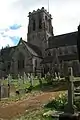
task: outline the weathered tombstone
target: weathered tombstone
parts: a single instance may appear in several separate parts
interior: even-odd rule
[[[34,57],[33,60],[33,72],[36,77],[36,66],[37,62],[36,64],[37,61]]]
[[[11,78],[12,80],[10,73],[8,76],[8,97],[10,97],[10,86]]]
[[[58,78],[56,72],[54,72],[55,77],[56,81]]]
[[[33,85],[33,80],[34,78],[32,73],[31,72],[30,81],[32,87]]]
[[[24,73],[24,84],[26,82],[27,78],[27,76],[25,72]]]
[[[9,93],[8,86],[2,85],[1,86],[1,98],[4,98],[9,97]]]
[[[30,81],[30,73],[28,73],[28,81]]]
[[[73,72],[71,67],[69,67],[68,71],[69,75],[68,80],[68,106],[67,106],[65,111],[64,114],[60,114],[59,119],[60,120],[79,120],[80,118],[78,113],[75,113],[74,109],[73,98],[74,85],[73,82]]]
[[[47,74],[45,74],[45,79],[47,76]]]
[[[19,73],[18,76],[18,84],[20,87],[21,79]]]
[[[42,81],[40,76],[38,77],[40,86],[42,89]]]

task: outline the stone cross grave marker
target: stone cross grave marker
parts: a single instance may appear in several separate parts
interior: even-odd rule
[[[80,120],[80,115],[77,113],[75,113],[74,108],[73,98],[74,94],[74,89],[73,76],[73,72],[72,67],[69,67],[68,70],[69,75],[68,80],[68,105],[66,110],[64,114],[60,114],[59,116],[59,120]]]
[[[74,89],[73,76],[73,72],[72,67],[69,67],[68,70],[69,75],[68,86],[68,111],[66,111],[73,114],[74,112],[73,106],[74,106],[73,100],[74,98],[73,99],[74,93]]]

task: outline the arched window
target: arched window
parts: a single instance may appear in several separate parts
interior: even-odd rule
[[[33,20],[33,31],[35,31],[35,20]]]
[[[24,55],[21,53],[19,53],[18,58],[18,68],[19,70],[24,68],[24,61],[25,63],[24,59]]]
[[[39,29],[42,29],[42,20],[43,19],[39,18]]]
[[[51,19],[48,20],[49,24],[49,32],[51,32]]]
[[[18,60],[18,69],[23,69],[24,67],[24,60]]]

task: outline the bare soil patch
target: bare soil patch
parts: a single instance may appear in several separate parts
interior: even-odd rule
[[[62,92],[64,91],[59,91],[57,92],[44,92],[40,94],[38,94],[35,96],[31,96],[23,100],[17,101],[18,102],[13,102],[7,105],[2,106],[1,104],[0,107],[0,119],[3,118],[3,120],[10,120],[15,117],[19,116],[23,114],[27,111],[30,111],[44,104],[49,101],[49,99],[53,98],[51,97],[56,97],[57,96]]]

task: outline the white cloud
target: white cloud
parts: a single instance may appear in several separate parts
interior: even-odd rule
[[[8,45],[11,46],[15,45],[14,44],[10,38],[6,36],[7,37],[2,37],[0,34],[0,48],[1,50],[2,46],[4,47]]]
[[[14,37],[14,36],[19,37],[19,38],[22,37],[24,40],[27,41],[26,36],[27,36],[27,34],[25,34],[25,31],[27,33],[27,31],[24,26],[20,27],[19,29],[13,30],[8,27],[8,28],[2,29],[2,30],[0,30],[0,50],[2,46],[4,47],[9,44],[10,46],[14,46],[15,41],[13,41],[13,39],[11,39],[11,37]],[[15,40],[15,39],[14,40]]]
[[[9,30],[3,33],[5,34],[3,35],[12,37],[15,36],[22,37],[24,40],[26,37],[25,33],[26,31],[26,30],[24,26],[22,27],[21,27],[18,29],[14,30],[8,29]]]
[[[32,12],[35,8],[35,10],[42,7],[43,5],[47,10],[48,8],[48,0],[17,0],[0,0],[0,29],[2,29],[2,31],[0,33],[3,32],[5,33],[3,34],[8,36],[4,38],[3,38],[1,33],[0,38],[0,46],[8,44],[13,45],[14,45],[9,36],[16,36],[23,37],[23,39],[26,39],[27,37],[28,16],[28,12],[30,11]],[[54,34],[60,34],[73,31],[76,31],[80,20],[80,0],[49,0],[50,2],[49,12],[51,13],[53,18],[53,22]],[[9,29],[9,25],[10,26],[14,24],[21,24],[22,27],[20,29],[14,30],[15,31]],[[2,44],[2,40],[3,42],[5,44]],[[6,28],[6,32],[5,30]]]

